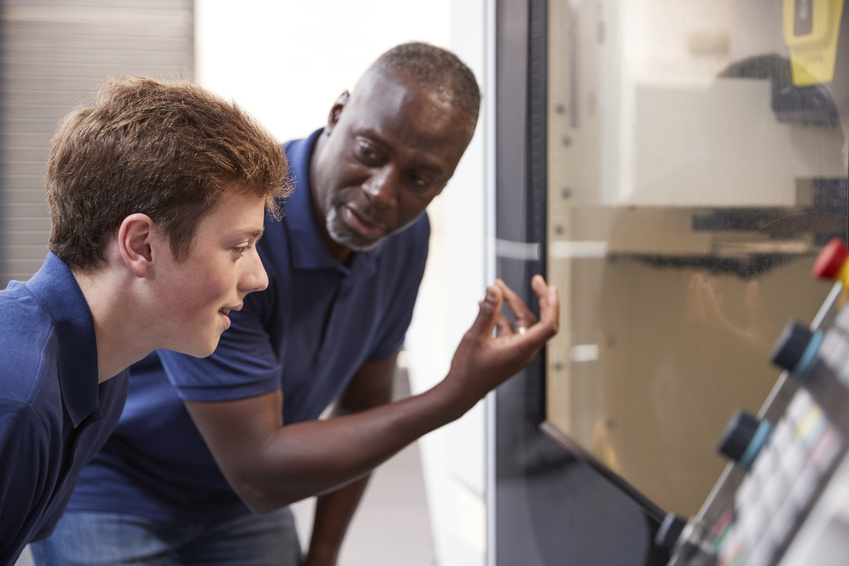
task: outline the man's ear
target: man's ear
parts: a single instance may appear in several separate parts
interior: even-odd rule
[[[350,98],[350,94],[346,89],[339,97],[332,107],[330,111],[324,133],[328,134],[338,122],[342,113]]]
[[[145,277],[149,275],[153,259],[153,251],[151,245],[154,238],[155,224],[146,214],[134,213],[124,219],[118,231],[118,245],[122,260],[136,277]]]

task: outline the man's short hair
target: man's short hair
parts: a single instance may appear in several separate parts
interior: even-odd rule
[[[481,97],[478,84],[471,69],[450,51],[424,42],[410,42],[395,46],[382,54],[365,72],[364,76],[375,73],[385,76],[400,75],[414,80],[440,96],[453,107],[458,108],[470,117],[472,127],[476,124],[479,112]]]
[[[266,209],[277,215],[278,200],[290,193],[286,158],[280,143],[235,103],[220,98],[191,81],[162,81],[141,77],[123,77],[105,82],[98,91],[94,103],[76,108],[61,123],[51,145],[46,174],[46,190],[52,225],[49,248],[69,265],[88,270],[99,268],[104,260],[105,246],[126,217],[136,212],[148,215],[164,231],[176,260],[185,259],[191,251],[199,222],[209,213],[225,190],[235,189],[266,198]]]

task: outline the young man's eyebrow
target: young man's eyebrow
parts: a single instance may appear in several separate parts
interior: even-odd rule
[[[259,239],[264,233],[264,229],[253,230],[249,230],[241,230],[233,233],[232,236],[235,238],[242,238],[246,237]]]

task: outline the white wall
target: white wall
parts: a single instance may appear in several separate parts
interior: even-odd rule
[[[485,60],[485,0],[453,0],[451,4],[451,20],[449,45],[474,71],[482,90],[483,102],[475,135],[449,186],[436,203],[430,259],[407,343],[413,392],[420,392],[432,385],[447,372],[454,349],[477,314],[477,303],[483,298],[490,266],[487,260],[487,207],[485,169],[487,129],[487,106],[492,102],[486,91]],[[420,444],[421,448],[437,555],[440,566],[483,566],[486,544],[485,476],[485,403],[480,403],[461,419],[426,436]]]
[[[201,83],[222,95],[236,100],[282,139],[305,136],[324,123],[331,105],[343,90],[352,88],[360,73],[382,52],[398,43],[411,40],[422,40],[445,46],[448,38],[449,0],[418,2],[382,0],[312,0],[308,2],[291,0],[196,0],[196,74]]]
[[[398,42],[422,40],[452,49],[474,70],[482,89],[486,86],[484,71],[484,0],[432,0],[425,2],[401,0],[320,0],[304,1],[244,0],[238,3],[222,0],[196,0],[197,76],[203,85],[237,102],[267,126],[281,140],[304,136],[324,124],[330,107],[343,90],[352,88],[360,73],[381,53]],[[411,388],[415,394],[431,386],[446,373],[455,346],[476,315],[478,302],[483,296],[486,282],[485,239],[484,139],[486,110],[482,109],[477,133],[448,187],[429,209],[432,222],[431,252],[407,344]],[[484,413],[482,403],[461,420],[425,437],[420,444],[437,557],[441,566],[482,566],[485,544],[484,473]]]

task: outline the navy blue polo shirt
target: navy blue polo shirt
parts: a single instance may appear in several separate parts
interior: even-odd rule
[[[48,536],[61,516],[80,471],[106,440],[118,419],[126,395],[127,371],[98,385],[97,352],[92,316],[84,297],[69,268],[61,259],[50,253],[39,271],[26,283],[12,282],[0,294],[0,310],[3,314],[3,324],[0,328],[0,351],[4,354],[0,371],[0,539],[0,564],[13,563],[27,543]]]
[[[250,512],[227,483],[185,409],[182,400],[223,401],[262,395],[279,390],[284,394],[284,423],[316,419],[344,388],[363,364],[386,359],[398,353],[410,322],[428,251],[429,224],[425,214],[406,230],[387,239],[371,251],[354,253],[346,266],[331,258],[315,225],[309,187],[309,160],[319,130],[307,139],[285,144],[296,188],[286,204],[282,221],[267,219],[264,236],[257,247],[269,276],[269,289],[248,295],[241,312],[231,312],[232,327],[224,332],[215,354],[203,360],[161,350],[131,368],[129,395],[123,415],[111,439],[83,473],[69,508],[133,514],[165,522],[206,522],[230,519]]]

